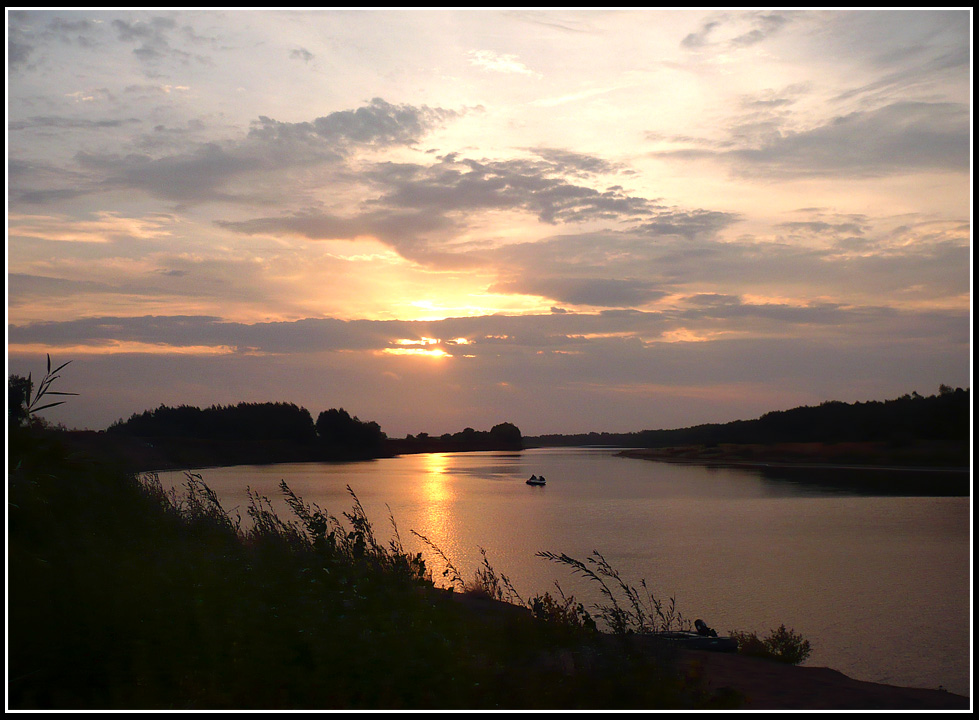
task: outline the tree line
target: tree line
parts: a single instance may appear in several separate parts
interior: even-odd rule
[[[174,407],[164,406],[134,414],[127,420],[119,420],[107,429],[107,434],[149,439],[173,439],[241,443],[286,443],[314,449],[326,457],[349,458],[376,457],[384,453],[387,436],[375,421],[362,421],[342,408],[334,408],[320,413],[315,422],[307,408],[283,402],[243,403],[225,406],[215,405],[204,409],[185,405]]]
[[[403,439],[389,441],[390,445],[399,453],[418,452],[447,452],[463,450],[519,450],[523,448],[523,437],[519,428],[511,422],[504,422],[494,426],[488,431],[478,431],[470,427],[456,433],[447,433],[437,436],[431,436],[425,432],[421,432],[416,435],[409,434]]]
[[[970,430],[971,412],[969,390],[941,385],[938,394],[926,397],[914,392],[891,400],[848,403],[830,400],[817,406],[802,406],[787,410],[769,412],[756,419],[700,425],[677,429],[616,433],[596,432],[568,435],[544,435],[533,438],[534,443],[545,445],[605,445],[625,447],[655,448],[685,445],[750,444],[769,444],[791,442],[883,442],[897,446],[923,441],[934,441],[968,445],[971,439]]]

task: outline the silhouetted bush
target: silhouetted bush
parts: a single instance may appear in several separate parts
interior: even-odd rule
[[[811,655],[812,651],[810,642],[794,631],[786,628],[784,624],[776,630],[772,630],[767,637],[762,639],[754,632],[731,631],[730,635],[739,641],[739,653],[751,656],[766,658],[793,665],[802,663]]]

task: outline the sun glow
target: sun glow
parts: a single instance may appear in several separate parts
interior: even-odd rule
[[[392,355],[403,355],[427,357],[437,359],[454,356],[438,346],[445,345],[466,345],[471,343],[465,338],[458,338],[444,341],[438,338],[422,337],[418,339],[397,339],[391,342],[398,347],[383,348],[382,353]]]
[[[414,348],[385,348],[380,352],[390,355],[413,356],[418,356],[439,359],[447,357],[452,357],[450,354],[439,348],[432,349]]]

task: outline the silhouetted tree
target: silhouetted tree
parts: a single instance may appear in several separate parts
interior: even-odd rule
[[[342,408],[338,409],[334,408],[320,413],[315,424],[315,429],[321,445],[329,455],[343,458],[373,457],[381,453],[387,436],[376,422],[364,422],[352,416]]]
[[[27,423],[28,417],[28,407],[33,387],[31,379],[16,375],[10,375],[8,379],[8,421],[11,427],[18,427]]]

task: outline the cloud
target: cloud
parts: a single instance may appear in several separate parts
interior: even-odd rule
[[[971,59],[971,54],[968,42],[960,46],[931,58],[921,59],[909,66],[896,69],[873,81],[845,91],[834,97],[834,101],[843,101],[862,96],[879,96],[886,97],[893,93],[900,93],[908,88],[928,84],[935,84],[943,77],[963,70],[969,66]],[[895,62],[906,61],[908,56],[916,55],[913,49],[904,47]]]
[[[740,215],[732,213],[699,209],[693,210],[675,210],[658,211],[652,220],[642,223],[635,228],[636,232],[659,236],[677,236],[688,239],[712,237],[718,232],[742,219]]]
[[[35,51],[37,44],[37,31],[32,27],[31,20],[35,14],[25,11],[10,11],[8,15],[7,32],[7,60],[10,70],[19,70],[28,66],[28,61]]]
[[[293,59],[297,59],[307,64],[316,57],[316,56],[305,48],[301,47],[290,51],[289,57]]]
[[[497,283],[488,288],[489,292],[505,294],[514,293],[542,296],[556,301],[579,306],[618,307],[632,307],[641,306],[663,297],[667,294],[648,281],[629,278],[533,277],[524,277],[519,280]]]
[[[551,165],[552,171],[582,177],[588,177],[596,175],[609,175],[627,172],[628,168],[624,164],[611,162],[598,156],[558,148],[536,147],[527,150]]]
[[[233,178],[258,171],[276,169],[275,158],[252,152],[240,146],[227,149],[216,143],[205,143],[186,153],[155,158],[133,154],[124,156],[92,153],[77,153],[76,160],[83,169],[104,175],[102,186],[107,189],[122,188],[138,189],[163,199],[190,204],[208,200],[231,200],[235,197],[224,189]]]
[[[519,60],[517,56],[512,54],[499,54],[492,51],[475,50],[468,53],[471,64],[489,71],[513,74],[521,74],[541,78],[540,74],[531,70]]]
[[[88,174],[43,162],[34,161],[28,162],[11,157],[8,162],[8,193],[12,207],[18,203],[37,204],[49,204],[82,196],[98,190],[97,181]]]
[[[94,120],[82,118],[61,116],[34,116],[26,120],[8,123],[8,129],[13,131],[43,128],[71,129],[96,129],[117,128],[122,126],[143,123],[139,118],[110,119]]]
[[[566,176],[580,174],[586,155],[545,151],[545,157],[505,160],[471,160],[450,153],[433,166],[381,164],[370,173],[371,179],[387,190],[380,201],[395,207],[425,208],[437,212],[452,212],[484,210],[522,210],[533,214],[541,221],[549,224],[603,220],[625,220],[649,214],[656,205],[645,198],[627,195],[618,185],[601,190],[570,182]],[[588,164],[591,172],[597,167],[608,168],[592,159]]]
[[[550,312],[538,315],[495,315],[431,321],[308,319],[286,322],[238,323],[211,316],[94,317],[62,322],[43,322],[9,327],[9,341],[12,347],[23,345],[97,345],[113,342],[182,347],[227,347],[273,355],[333,352],[377,352],[429,337],[451,355],[493,358],[501,353],[536,354],[542,350],[594,351],[599,358],[601,348],[629,345],[636,351],[672,344],[675,331],[683,328],[718,341],[735,328],[742,343],[763,344],[766,338],[829,340],[859,344],[874,342],[900,343],[932,338],[951,343],[968,343],[968,312],[964,310],[912,311],[870,306],[846,306],[830,303],[795,306],[774,303],[750,304],[735,298],[710,300],[696,295],[688,306],[664,311],[608,310],[597,313]]]
[[[752,15],[752,23],[756,26],[731,40],[731,44],[738,47],[746,47],[761,42],[778,31],[790,21],[785,15],[774,13],[758,13]]]
[[[255,122],[246,137],[235,141],[199,143],[180,153],[157,156],[133,153],[125,155],[102,152],[78,152],[75,157],[77,164],[105,189],[129,188],[142,190],[156,197],[187,204],[209,201],[255,201],[258,195],[231,187],[236,180],[247,176],[266,180],[270,173],[339,163],[345,155],[357,148],[378,148],[412,144],[440,123],[456,115],[453,110],[390,104],[376,97],[366,106],[353,110],[336,112],[305,123],[282,123],[263,116]],[[160,143],[144,143],[142,147],[151,149]]]
[[[139,218],[121,217],[115,212],[104,211],[96,213],[96,219],[83,220],[75,218],[70,219],[63,216],[28,215],[14,214],[8,215],[8,234],[13,237],[21,237],[62,242],[103,243],[121,240],[162,238],[171,234],[168,228],[171,219],[167,216],[162,216]]]
[[[679,158],[715,158],[730,163],[740,172],[747,174],[765,174],[777,176],[876,176],[922,170],[968,171],[970,164],[970,115],[968,107],[957,103],[907,102],[895,103],[873,110],[855,112],[835,118],[810,130],[791,132],[766,132],[754,146],[725,150],[707,148],[656,152],[655,155]],[[731,136],[740,134],[757,135],[735,127]]]
[[[358,211],[346,214],[318,211],[302,211],[242,220],[221,220],[217,224],[233,231],[250,234],[290,234],[317,240],[373,236],[397,250],[402,256],[419,262],[446,267],[470,265],[478,259],[472,254],[477,246],[485,249],[491,238],[481,242],[456,239],[484,213],[502,211],[525,212],[548,224],[600,221],[633,222],[656,218],[656,204],[644,198],[628,195],[619,185],[600,190],[578,183],[578,178],[623,171],[623,167],[594,156],[555,149],[539,149],[534,157],[493,161],[477,161],[449,154],[430,165],[384,162],[368,166],[361,177],[378,193]],[[700,226],[708,224],[704,219],[697,220]]]
[[[355,144],[380,147],[415,144],[426,134],[446,121],[458,116],[456,111],[424,106],[396,105],[387,102],[380,98],[374,98],[365,106],[352,110],[340,111],[303,123],[283,123],[263,116],[250,128],[249,137],[267,141],[314,138],[335,145]]]
[[[131,22],[117,18],[112,21],[111,25],[119,40],[139,43],[133,52],[141,61],[150,62],[169,57],[177,59],[187,59],[191,57],[189,53],[172,47],[170,43],[169,34],[178,26],[173,19],[158,16],[145,20],[135,20]]]
[[[298,236],[313,240],[354,240],[365,237],[372,237],[396,249],[405,257],[434,263],[447,262],[437,243],[433,244],[426,240],[427,235],[443,232],[456,226],[453,221],[439,214],[412,210],[377,210],[350,217],[346,217],[325,213],[300,213],[258,218],[241,221],[216,221],[217,225],[234,232],[251,235],[261,234]]]
[[[714,219],[710,211],[676,212],[669,222],[664,219],[653,235],[650,222],[637,230],[567,234],[530,242],[511,244],[486,254],[500,274],[497,290],[529,291],[567,303],[575,283],[590,278],[641,279],[649,300],[655,301],[655,292],[796,298],[795,303],[814,297],[833,298],[844,304],[875,303],[883,296],[896,304],[941,298],[958,303],[969,293],[969,223],[937,222],[923,217],[877,218],[828,215],[817,211],[774,227],[775,233],[767,239],[746,235],[737,238],[723,237],[718,233],[734,219],[728,216]],[[634,306],[635,297],[625,299],[624,306]]]
[[[708,36],[722,23],[716,21],[705,22],[698,31],[687,35],[681,42],[681,47],[692,48],[696,48],[703,47],[708,44]]]
[[[762,12],[755,12],[714,15],[711,19],[704,21],[698,30],[685,36],[680,45],[688,50],[712,47],[737,49],[752,46],[765,40],[777,33],[790,22],[790,15],[777,12]]]

